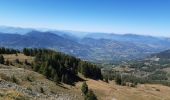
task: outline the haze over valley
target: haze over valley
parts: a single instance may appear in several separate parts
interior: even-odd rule
[[[165,37],[158,37],[141,35],[131,34],[122,34],[124,35],[109,33],[86,33],[86,35],[80,37],[73,33],[69,32],[54,30],[43,31],[34,29],[19,28],[9,27],[1,27],[0,30],[1,34],[0,39],[0,43],[2,47],[6,47],[20,49],[27,47],[30,48],[46,48],[59,51],[68,54],[73,55],[79,58],[90,61],[99,62],[104,61],[108,62],[110,61],[114,62],[124,60],[130,60],[139,59],[148,56],[153,53],[157,53],[165,50],[170,49],[170,39]]]
[[[170,0],[42,0],[1,0],[0,3],[0,100],[170,100],[170,32],[169,28],[170,24],[170,15],[169,11],[170,7]]]

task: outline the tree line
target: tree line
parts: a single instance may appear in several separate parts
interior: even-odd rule
[[[125,86],[125,85],[127,86],[134,87],[138,84],[143,84],[147,83],[156,84],[162,84],[168,86],[170,86],[170,82],[168,80],[167,73],[164,71],[159,70],[154,72],[151,74],[147,76],[143,77],[139,77],[138,75],[138,78],[135,74],[129,73],[127,73],[129,74],[120,72],[114,71],[106,70],[102,72],[103,78],[105,82],[109,82],[109,80],[112,81],[110,80],[115,80],[115,83],[119,85]]]
[[[81,59],[76,58],[72,56],[67,55],[63,53],[54,51],[52,50],[45,49],[29,48],[25,48],[20,52],[23,52],[24,55],[29,56],[33,56],[35,57],[34,61],[31,66],[32,66],[33,70],[42,74],[47,77],[47,78],[56,82],[57,83],[61,82],[69,84],[71,84],[80,79],[78,76],[78,73],[80,73],[85,76],[83,77],[99,80],[97,79],[102,79],[101,69],[99,68],[94,64],[86,61],[82,61]],[[4,48],[0,48],[2,54],[12,54],[19,53],[19,51],[17,50]],[[3,56],[0,56],[0,59],[1,63],[4,63],[4,60]]]
[[[15,54],[20,53],[20,51],[15,49],[10,48],[0,47],[0,64],[4,64],[8,65],[9,63],[9,61],[7,59],[5,62],[4,56],[1,54]]]
[[[78,80],[80,78],[76,75],[79,73],[83,74],[85,77],[95,79],[102,79],[102,76],[100,68],[99,68],[94,64],[90,63],[86,61],[83,61],[79,59],[72,56],[67,55],[60,52],[56,52],[51,50],[43,49],[31,49],[25,48],[24,50],[23,48],[23,53],[28,56],[35,56],[35,60],[33,64],[33,70],[42,74],[46,76],[47,78],[52,80],[58,83],[61,82],[69,84],[71,84]]]
[[[79,72],[83,74],[86,78],[98,79],[102,79],[101,69],[96,66],[95,64],[90,63],[86,61],[80,61],[78,67],[79,65],[78,70]]]
[[[0,50],[0,54],[12,54],[21,53],[19,52],[21,51],[17,50],[14,49],[1,47]]]
[[[24,55],[29,56],[35,56],[39,53],[40,54],[52,52],[52,50],[43,49],[39,48],[23,48],[23,51],[22,51]]]
[[[4,64],[5,61],[3,55],[0,55],[0,64]]]

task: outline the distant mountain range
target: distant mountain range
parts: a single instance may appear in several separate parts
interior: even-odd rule
[[[150,54],[155,53],[169,49],[170,49],[170,39],[168,38],[163,38],[148,36],[137,35],[131,34],[120,35],[118,34],[96,33],[85,33],[84,32],[82,36],[80,36],[81,32],[77,33],[74,34],[74,31],[68,32],[70,31],[60,31],[48,30],[44,31],[32,29],[15,28],[11,27],[0,27],[0,46],[1,46],[20,49],[25,47],[36,48],[46,48],[55,50],[70,54],[83,59],[98,62],[111,62],[123,60],[129,60],[142,58]]]

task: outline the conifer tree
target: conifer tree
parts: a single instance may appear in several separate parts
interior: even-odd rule
[[[116,76],[115,80],[116,84],[121,85],[122,83],[121,75],[116,75]]]
[[[81,89],[82,92],[85,96],[87,94],[88,90],[88,84],[87,86],[86,82],[83,82]]]
[[[3,55],[0,55],[0,64],[4,64],[4,59]]]
[[[55,74],[54,79],[55,82],[58,83],[59,83],[59,78],[57,74]]]
[[[97,98],[95,94],[94,94],[92,90],[89,90],[85,97],[85,100],[97,100]]]
[[[11,64],[10,63],[8,59],[7,59],[5,63],[7,65]]]

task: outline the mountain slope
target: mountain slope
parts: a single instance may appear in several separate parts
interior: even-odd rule
[[[165,50],[170,49],[170,40],[167,38],[160,38],[148,36],[135,35],[131,34],[121,35],[116,34],[96,33],[92,33],[80,38],[76,36],[75,37],[73,33],[58,31],[51,31],[45,32],[35,31],[32,30],[26,34],[20,35],[22,34],[15,34],[7,33],[5,34],[1,32],[0,35],[0,44],[1,48],[2,46],[14,48],[21,49],[25,47],[34,48],[46,48],[55,50],[63,52],[83,59],[86,60],[98,62],[104,61],[109,62],[114,62],[124,60],[129,60],[143,58],[150,54],[159,52]]]
[[[15,67],[17,66],[13,66],[1,65],[0,63],[0,100],[64,100],[68,100],[69,97],[69,100],[82,100],[82,98],[80,94],[80,90],[73,90],[73,88],[69,88],[71,87],[63,84],[57,85],[55,85],[57,84],[47,79],[42,75],[33,71],[21,67],[22,68]],[[16,77],[14,78],[18,81],[17,82],[16,84],[15,81],[8,80],[12,77]],[[23,57],[26,58],[30,58],[28,57]],[[18,56],[22,56],[24,55],[20,55]],[[21,60],[20,58],[19,60]]]
[[[17,54],[19,55],[13,54],[8,55],[4,54],[5,60],[10,59],[8,60],[14,64],[9,66],[7,65],[2,65],[0,64],[0,98],[3,100],[9,99],[12,100],[25,100],[23,99],[30,100],[84,100],[83,96],[81,94],[81,87],[83,82],[79,81],[80,82],[76,82],[75,86],[68,85],[61,83],[62,84],[57,84],[54,82],[50,80],[46,79],[46,77],[38,73],[31,70],[29,70],[30,65],[20,64],[15,64],[15,59],[19,59],[20,62],[24,62],[26,58],[28,62],[32,62],[33,58],[33,57],[22,55],[24,54]],[[137,87],[120,86],[115,84],[114,81],[109,81],[109,83],[99,80],[95,80],[87,78],[85,78],[81,75],[78,75],[85,80],[89,88],[93,90],[98,99],[99,100],[125,100],[129,99],[132,100],[136,100],[136,98],[139,100],[159,100],[163,99],[168,100],[170,99],[169,91],[170,93],[170,88],[166,86],[151,84],[138,84]],[[10,80],[9,81],[10,77],[15,77],[15,79],[19,81],[16,83]]]
[[[137,35],[133,34],[121,34],[123,35],[117,34],[113,34],[99,33],[95,33],[93,34],[89,34],[85,36],[89,38],[100,39],[106,39],[118,41],[125,42],[130,42],[140,46],[140,45],[147,46],[154,49],[162,50],[166,50],[168,47],[169,45],[170,47],[170,42],[169,38],[154,37],[150,36]]]
[[[18,34],[25,34],[35,29],[27,28],[14,27],[4,26],[0,26],[0,32],[5,33]]]
[[[27,47],[28,48],[46,48],[55,50],[67,53],[68,54],[75,55],[79,57],[89,58],[90,57],[88,57],[90,53],[90,49],[88,49],[88,47],[78,43],[70,39],[68,39],[53,33],[47,32],[32,31],[24,35],[14,34],[7,34],[1,33],[0,36],[0,46],[1,46],[20,49],[23,48]]]
[[[157,58],[164,59],[170,59],[170,50],[168,50],[158,53],[152,55],[152,56],[156,56]]]
[[[82,39],[80,43],[86,45],[87,45],[92,49],[94,53],[92,54],[94,58],[99,58],[97,59],[101,61],[105,59],[106,61],[108,60],[112,61],[127,60],[127,58],[130,59],[136,59],[140,57],[135,55],[141,55],[146,56],[147,54],[147,52],[153,52],[153,51],[148,49],[149,47],[147,49],[146,45],[145,48],[143,48],[131,42],[123,42],[114,40],[104,39],[97,39],[89,38],[85,38],[83,39]]]
[[[165,85],[170,86],[170,50],[167,50],[162,52],[153,54],[149,56],[144,59],[140,60],[132,61],[125,63],[123,63],[119,65],[114,68],[113,69],[120,72],[125,74],[128,75],[132,75],[139,78],[134,80],[140,80],[139,83],[154,83],[161,84]]]

